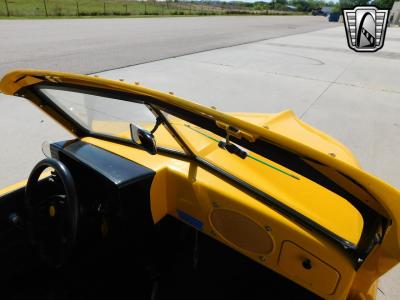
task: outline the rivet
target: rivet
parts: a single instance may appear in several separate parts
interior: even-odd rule
[[[267,232],[268,230],[268,232],[272,231],[272,228],[270,226],[266,226],[265,228]]]
[[[264,124],[263,128],[268,129],[269,129],[269,126],[265,125]]]
[[[171,94],[169,95],[174,95],[174,92],[171,91],[167,93]]]
[[[119,79],[119,81],[124,82],[124,79]]]
[[[218,109],[214,106],[211,106],[212,109],[216,110]]]
[[[332,157],[336,157],[336,154],[334,153],[327,153]]]
[[[266,258],[263,256],[259,256],[259,259],[263,262],[265,262]]]
[[[140,82],[134,82],[135,85],[140,85]]]

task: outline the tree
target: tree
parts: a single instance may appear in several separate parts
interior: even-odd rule
[[[300,11],[305,12],[309,12],[315,9],[319,9],[326,6],[333,6],[326,2],[321,0],[291,0],[289,3],[294,6],[296,6],[297,10]]]
[[[339,1],[341,9],[351,9],[355,7],[356,6],[363,6],[368,5],[370,4],[370,0],[341,0]]]
[[[271,8],[273,9],[280,10],[284,10],[288,7],[286,7],[288,2],[286,1],[288,0],[272,0],[271,4]]]
[[[269,6],[268,3],[260,1],[256,2],[255,1],[252,5],[253,9],[261,11],[262,10],[267,10]]]
[[[297,10],[300,11],[304,12],[308,12],[312,10],[312,5],[311,1],[299,0],[294,0],[290,3],[295,6],[296,6]]]
[[[373,0],[371,4],[376,6],[377,8],[382,9],[392,9],[393,5],[393,3],[397,0]]]

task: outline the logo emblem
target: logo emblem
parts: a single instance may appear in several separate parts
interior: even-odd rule
[[[352,49],[358,52],[373,52],[383,48],[387,24],[388,10],[380,10],[373,6],[361,6],[355,8],[352,10],[343,10],[344,23],[347,35],[348,46]]]

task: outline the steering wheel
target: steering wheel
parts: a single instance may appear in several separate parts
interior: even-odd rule
[[[76,243],[78,226],[79,212],[78,200],[75,186],[73,178],[69,170],[61,161],[50,158],[46,158],[38,163],[33,169],[29,177],[26,187],[25,194],[26,222],[26,227],[33,246],[38,250],[40,256],[46,264],[52,267],[60,267],[65,263],[71,254]],[[53,168],[52,175],[47,179],[51,185],[47,185],[40,184],[39,180],[40,176],[46,168]]]

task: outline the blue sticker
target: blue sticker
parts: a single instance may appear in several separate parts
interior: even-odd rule
[[[188,214],[180,210],[177,210],[177,213],[178,217],[187,223],[196,228],[196,229],[201,231],[203,227],[203,223],[199,220]]]

